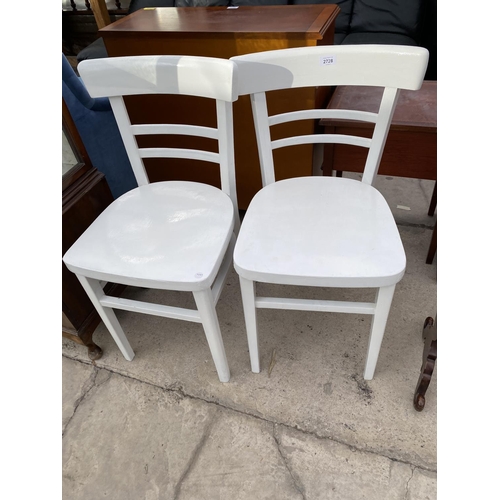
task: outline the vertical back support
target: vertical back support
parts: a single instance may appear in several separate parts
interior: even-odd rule
[[[117,96],[115,97],[110,97],[110,103],[126,150],[136,179],[139,186],[149,184],[149,179],[142,159],[139,154],[139,150],[136,138],[131,131],[131,125],[129,116],[122,96]]]
[[[369,150],[362,178],[362,182],[372,185],[377,175],[385,145],[393,115],[395,110],[399,93],[399,89],[395,88],[385,88],[379,109],[378,116],[373,133]]]

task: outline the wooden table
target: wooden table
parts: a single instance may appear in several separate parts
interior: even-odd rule
[[[292,47],[333,44],[335,18],[341,10],[336,4],[318,5],[240,7],[234,10],[225,7],[167,8],[153,8],[140,10],[100,30],[109,56],[140,55],[195,55],[226,58],[254,52]],[[234,104],[235,152],[239,208],[245,209],[262,184],[249,96],[243,96]],[[201,98],[161,96],[140,96],[125,99],[133,123],[140,123],[150,119],[158,124],[167,112],[181,121],[196,120],[200,125],[215,126],[214,105]],[[218,166],[202,164],[193,160],[146,159],[145,164],[151,181],[175,179],[200,181],[219,186]],[[270,112],[274,114],[303,107],[326,106],[331,93],[328,88],[314,89],[296,89],[274,92],[269,101]],[[278,179],[312,174],[312,144],[277,151],[275,158]],[[277,135],[285,136],[289,127],[301,128],[300,133],[311,134],[314,126],[312,120],[298,124],[284,125]],[[160,144],[166,146],[173,144],[169,138],[153,138],[145,136],[138,138],[141,148]],[[194,146],[192,138],[180,138],[176,143],[178,147]]]
[[[419,91],[401,91],[395,111],[378,173],[384,175],[433,180],[437,180],[437,132],[436,81],[425,81]],[[382,94],[382,89],[375,87],[347,87],[341,86],[336,89],[328,106],[329,109],[350,109],[377,112]],[[352,146],[328,144],[324,148],[323,175],[332,175],[332,170],[356,172],[363,172],[367,154],[367,149]],[[325,133],[333,133],[355,135],[370,137],[373,131],[373,124],[342,120],[322,119],[319,124],[325,128]]]

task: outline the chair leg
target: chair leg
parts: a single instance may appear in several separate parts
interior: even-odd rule
[[[383,337],[395,289],[395,285],[379,288],[377,293],[375,313],[372,319],[371,329],[367,356],[364,375],[364,379],[369,380],[373,379],[374,374]]]
[[[216,312],[214,298],[211,289],[207,289],[199,292],[193,292],[194,298],[201,317],[202,323],[209,346],[218,375],[220,382],[228,382],[230,378],[230,373],[225,351],[221,334],[220,327]]]
[[[104,292],[98,280],[87,278],[81,275],[76,275],[93,304],[100,317],[115,341],[124,357],[131,362],[135,355],[112,308],[101,306],[100,299],[104,296]]]
[[[252,372],[256,373],[260,372],[259,350],[258,343],[258,338],[257,323],[255,301],[255,282],[245,279],[240,276],[240,283],[245,320]]]

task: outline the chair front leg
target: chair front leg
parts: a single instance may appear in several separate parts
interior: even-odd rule
[[[219,379],[222,382],[228,382],[230,378],[230,373],[225,351],[221,334],[220,327],[216,312],[213,294],[211,289],[208,289],[193,293],[197,308],[200,313],[202,323]]]
[[[372,319],[371,329],[367,356],[364,374],[364,380],[372,380],[373,378],[383,338],[388,317],[390,310],[395,289],[395,285],[384,287],[378,289],[377,293],[375,313]]]
[[[240,277],[240,283],[245,320],[252,372],[256,373],[260,372],[259,350],[258,343],[258,336],[256,312],[255,301],[255,282],[244,278]]]
[[[112,308],[101,306],[100,299],[104,296],[104,292],[98,280],[85,277],[81,275],[77,275],[77,277],[89,297],[102,320],[118,346],[122,354],[128,361],[132,361],[135,355]]]

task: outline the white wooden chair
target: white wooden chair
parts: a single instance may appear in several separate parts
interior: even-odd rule
[[[129,157],[139,186],[118,198],[99,216],[63,257],[65,264],[77,276],[125,358],[132,361],[134,353],[112,309],[119,309],[202,323],[220,381],[228,382],[230,374],[215,308],[231,263],[235,239],[240,224],[237,205],[234,163],[232,103],[237,99],[237,68],[233,62],[217,58],[173,56],[133,56],[82,61],[78,69],[91,97],[109,97]],[[214,99],[216,103],[217,128],[192,125],[166,124],[131,124],[122,95],[173,94],[198,96]],[[220,164],[222,190],[202,183],[175,181],[150,183],[142,158],[191,158]],[[197,309],[193,310],[106,296],[101,283],[107,281],[131,286],[193,292]],[[136,135],[167,134],[197,136],[214,139],[218,142],[218,152],[170,148],[138,148]],[[168,108],[164,116],[168,120]]]
[[[418,90],[422,83],[428,59],[428,50],[417,47],[358,45],[295,48],[256,53],[231,58],[239,68],[239,95],[250,94],[258,144],[263,186],[251,202],[244,218],[234,252],[234,264],[240,280],[252,369],[256,373],[260,372],[256,308],[341,312],[373,315],[364,378],[372,380],[396,284],[403,277],[406,261],[404,249],[391,211],[385,199],[372,185],[377,172],[398,95],[399,89]],[[308,143],[332,143],[347,144],[370,148],[361,182],[349,179],[317,176],[293,178],[275,182],[273,149]],[[268,116],[265,92],[288,88],[324,86],[361,85],[385,87],[378,113],[343,110],[304,110]],[[264,297],[256,297],[255,282],[340,288],[377,288],[374,303],[368,303]],[[318,119],[324,117],[371,122],[375,124],[372,138],[320,134],[290,137],[272,141],[270,128],[274,125],[306,119]]]

